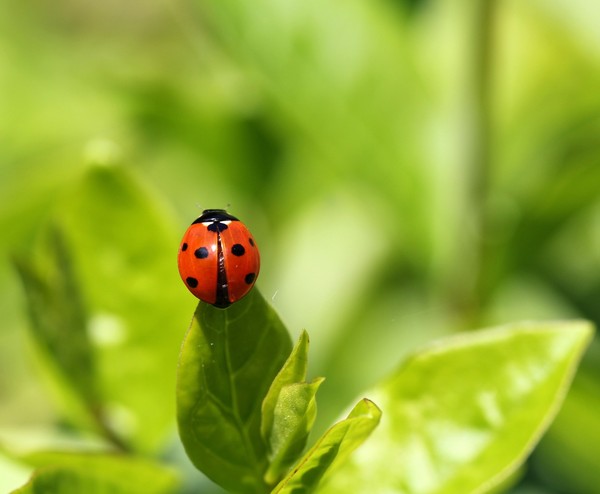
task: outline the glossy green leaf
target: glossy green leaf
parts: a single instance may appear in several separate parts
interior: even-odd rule
[[[178,484],[177,477],[172,470],[151,462],[126,457],[102,455],[83,455],[52,453],[38,455],[37,461],[48,462],[49,466],[45,466],[38,469],[27,484],[13,492],[13,494],[132,494],[166,494],[175,492]]]
[[[275,484],[281,477],[298,458],[304,449],[310,432],[314,424],[317,412],[316,394],[324,378],[318,378],[309,383],[295,383],[284,386],[280,391],[274,414],[274,420],[269,443],[272,452],[270,465],[265,478],[268,484]]]
[[[331,427],[305,455],[297,464],[287,477],[282,480],[271,493],[274,494],[309,494],[315,490],[325,475],[329,474],[343,464],[351,453],[366,440],[379,423],[381,416],[381,410],[370,400],[364,399],[356,405],[347,418]],[[355,486],[348,490],[338,492],[371,492],[368,486],[362,489]]]
[[[430,494],[480,493],[496,486],[514,472],[533,448],[554,417],[561,404],[583,351],[592,337],[592,327],[586,322],[550,322],[517,324],[492,330],[471,333],[444,341],[416,354],[388,379],[368,395],[381,404],[384,413],[381,425],[372,437],[331,480],[322,492],[328,493],[353,492],[367,490],[371,493]]]
[[[177,413],[180,436],[188,455],[195,466],[220,485],[233,492],[260,493],[267,491],[263,478],[268,464],[266,447],[260,434],[261,404],[275,376],[284,363],[292,348],[291,338],[276,313],[268,305],[255,288],[249,295],[229,308],[222,310],[201,302],[198,306],[180,354],[177,384]]]
[[[273,424],[275,408],[281,391],[284,386],[290,384],[303,382],[306,378],[308,359],[309,338],[307,332],[303,331],[286,362],[273,381],[265,398],[262,404],[261,436],[269,446]]]

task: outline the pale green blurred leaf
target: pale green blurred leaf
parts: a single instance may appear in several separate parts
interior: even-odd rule
[[[95,346],[98,372],[103,402],[103,421],[129,443],[145,450],[156,448],[165,438],[175,414],[174,400],[170,400],[175,384],[175,370],[182,334],[180,327],[185,324],[185,307],[192,302],[181,285],[174,262],[178,235],[171,227],[170,219],[158,205],[155,195],[143,183],[140,177],[120,165],[91,166],[63,195],[56,209],[56,215],[71,246],[89,314],[86,328]]]
[[[98,406],[99,402],[95,365],[92,345],[87,332],[87,312],[82,298],[81,287],[74,272],[71,253],[67,247],[64,236],[60,230],[52,228],[40,252],[19,253],[15,258],[15,265],[22,281],[33,334],[38,345],[60,373],[62,378],[83,401],[90,410]]]
[[[381,412],[374,403],[364,398],[356,405],[347,418],[332,426],[300,460],[290,473],[279,483],[271,493],[276,494],[309,494],[315,490],[325,475],[329,474],[345,462],[350,454],[366,440],[379,423],[381,416]],[[348,490],[336,492],[356,492],[356,489],[370,490],[371,485],[362,487],[356,484]]]
[[[415,355],[386,381],[368,395],[378,401],[384,411],[381,425],[372,437],[331,480],[323,492],[352,492],[357,485],[367,486],[370,493],[428,494],[485,492],[511,475],[533,448],[554,417],[564,397],[582,353],[594,333],[589,323],[573,322],[523,323],[486,331],[472,333],[441,342]]]
[[[15,460],[14,458],[10,458],[0,451],[0,492],[10,492],[14,489],[24,484],[30,478],[32,471],[31,467]]]
[[[180,436],[189,457],[196,467],[218,484],[234,492],[263,493],[267,488],[263,479],[268,464],[266,447],[260,434],[261,404],[276,374],[281,368],[292,349],[292,343],[288,333],[277,315],[266,303],[255,288],[243,299],[225,310],[200,302],[181,350],[178,369],[177,390],[177,414]]]
[[[36,470],[28,483],[21,488],[14,491],[14,494],[89,494],[168,494],[176,491],[178,481],[174,472],[160,465],[149,461],[136,459],[123,456],[81,455],[63,453],[42,453],[28,460],[45,465]]]

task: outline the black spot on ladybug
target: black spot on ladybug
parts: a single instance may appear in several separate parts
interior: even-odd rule
[[[249,241],[249,243],[253,248],[255,245],[253,240],[250,236]]]
[[[245,248],[240,244],[234,244],[231,249],[231,253],[234,255],[239,257],[240,256],[244,255],[245,251]]]
[[[207,229],[212,232],[221,232],[227,229],[228,225],[224,223],[220,222],[213,222],[207,226]]]
[[[195,257],[199,259],[202,259],[207,258],[209,253],[207,248],[205,247],[201,247],[197,249],[196,249],[194,253]]]
[[[186,280],[187,285],[192,288],[196,288],[198,285],[198,280],[195,278],[191,277],[187,277]]]
[[[255,278],[255,273],[248,273],[245,277],[244,279],[245,283],[249,285],[252,284]]]
[[[182,247],[181,248],[182,251],[186,251],[188,247],[188,244],[187,243],[183,243]]]

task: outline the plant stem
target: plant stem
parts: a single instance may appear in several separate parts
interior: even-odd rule
[[[455,285],[458,289],[452,298],[462,324],[469,326],[476,325],[479,321],[481,310],[486,297],[485,290],[484,271],[487,258],[486,251],[486,235],[488,228],[488,198],[490,190],[490,179],[492,163],[491,135],[492,125],[492,87],[494,52],[493,39],[497,4],[496,0],[476,0],[472,5],[472,16],[473,22],[471,51],[472,103],[470,125],[471,138],[466,175],[469,181],[467,185],[464,218],[469,222],[465,231],[458,235],[467,245],[459,250],[457,260]],[[471,259],[467,267],[464,261],[466,251]]]
[[[105,414],[100,406],[95,406],[90,409],[93,417],[103,437],[121,453],[126,453],[131,452],[131,448],[113,429],[106,420]]]

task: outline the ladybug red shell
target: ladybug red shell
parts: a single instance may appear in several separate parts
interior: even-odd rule
[[[181,278],[191,293],[201,300],[220,308],[225,308],[244,297],[252,288],[259,273],[260,265],[260,255],[254,239],[246,226],[235,217],[220,209],[203,210],[202,215],[194,221],[184,234],[178,256],[178,265]]]

